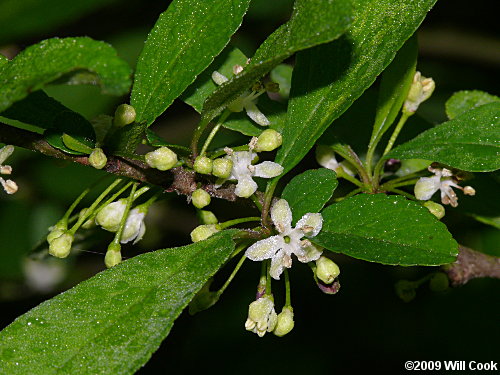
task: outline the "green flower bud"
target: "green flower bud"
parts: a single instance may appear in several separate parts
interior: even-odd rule
[[[192,202],[195,207],[200,209],[210,204],[211,200],[210,196],[205,190],[201,189],[196,189],[192,194],[191,199],[192,197]]]
[[[399,280],[395,285],[395,291],[399,298],[405,302],[409,302],[413,300],[415,298],[416,294],[416,284],[413,282],[406,280]]]
[[[340,270],[336,263],[335,263],[330,259],[322,255],[316,262],[316,270],[315,270],[317,278],[326,284],[331,284],[340,273]]]
[[[130,124],[135,121],[136,116],[136,112],[134,108],[130,105],[126,104],[122,104],[117,107],[117,108],[115,112],[115,116],[113,122],[116,127],[122,127],[127,125]]]
[[[113,267],[118,264],[121,263],[122,259],[121,252],[121,247],[119,244],[112,242],[108,247],[108,249],[105,256],[105,264],[107,268],[109,268]]]
[[[54,228],[49,233],[46,238],[48,243],[50,244],[54,239],[60,236],[64,233],[66,229]]]
[[[98,169],[103,169],[107,162],[107,158],[102,149],[100,148],[95,148],[90,155],[88,159],[90,165],[95,168]]]
[[[413,113],[417,110],[420,104],[429,98],[432,94],[435,88],[435,83],[432,78],[426,78],[422,76],[420,72],[416,71],[413,81],[404,104],[404,110],[408,112]]]
[[[276,327],[274,329],[273,333],[277,336],[281,337],[289,333],[293,329],[294,325],[293,314],[293,310],[291,306],[285,306],[280,314],[278,314]]]
[[[206,174],[210,174],[212,171],[213,167],[213,163],[211,159],[205,156],[198,156],[195,160],[193,168],[197,173]]]
[[[197,227],[192,231],[190,235],[193,242],[198,242],[204,240],[208,238],[219,231],[219,230],[215,224],[211,224],[207,225],[201,225]]]
[[[167,147],[160,147],[154,151],[147,153],[145,157],[147,163],[150,167],[155,168],[159,170],[164,171],[168,170],[172,168],[176,165],[178,160],[176,154],[171,150]]]
[[[218,219],[217,218],[212,211],[200,210],[198,213],[199,219],[202,224],[216,224],[218,223]]]
[[[280,133],[272,129],[267,129],[262,132],[257,141],[254,148],[256,152],[268,151],[272,151],[281,146],[282,142],[282,137]]]
[[[429,283],[429,287],[431,291],[438,292],[442,292],[449,288],[449,280],[448,276],[444,273],[440,272],[436,272],[431,278]]]
[[[81,227],[85,229],[89,229],[93,228],[96,224],[94,219],[90,219],[90,218],[83,223]],[[79,218],[83,217],[86,213],[88,209],[89,208],[83,208],[79,213]]]
[[[445,216],[445,208],[440,204],[432,201],[428,201],[424,203],[424,207],[425,207],[436,217],[440,220],[441,219]]]
[[[233,162],[231,159],[227,158],[218,158],[213,161],[213,165],[212,174],[217,177],[225,179],[229,177],[231,173],[233,166]]]
[[[52,239],[49,244],[49,253],[54,256],[60,258],[65,258],[69,255],[71,248],[73,239],[73,235],[68,231],[64,231],[61,235],[57,237]]]
[[[120,223],[125,211],[126,205],[126,199],[118,199],[120,200],[110,203],[101,209],[96,216],[96,223],[100,225],[104,229],[111,232],[116,232],[119,228]]]
[[[264,295],[264,296],[253,302],[249,305],[248,317],[245,323],[245,329],[256,333],[260,337],[264,336],[266,332],[270,332],[275,329],[277,322],[277,315],[274,309],[274,302],[272,296]]]

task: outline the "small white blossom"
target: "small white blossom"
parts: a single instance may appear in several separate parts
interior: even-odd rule
[[[14,150],[14,146],[10,145],[6,145],[0,149],[0,174],[6,175],[10,175],[12,172],[12,167],[9,165],[3,165],[2,163],[12,154]],[[0,183],[7,194],[13,194],[18,191],[18,186],[14,181],[10,179],[6,180],[0,177]]]
[[[144,235],[146,229],[145,225],[144,220],[147,210],[140,207],[136,207],[130,211],[126,221],[125,226],[122,233],[120,241],[122,243],[127,243],[134,240],[133,244],[134,244],[141,240]]]
[[[228,149],[229,157],[232,161],[232,168],[230,176],[227,178],[230,180],[237,180],[238,182],[236,186],[235,194],[240,197],[247,198],[254,194],[257,189],[257,184],[253,179],[253,177],[271,178],[278,176],[283,172],[283,168],[280,164],[269,161],[265,161],[256,165],[252,165],[252,161],[256,158],[257,154],[250,151],[240,151],[234,152]]]
[[[245,323],[245,329],[256,333],[260,337],[264,336],[266,332],[270,332],[275,329],[277,322],[277,315],[274,308],[274,304],[272,296],[264,295],[264,296],[253,302],[249,305],[248,317]]]
[[[415,193],[415,197],[420,200],[429,200],[436,191],[441,190],[441,202],[444,204],[449,204],[453,207],[458,207],[458,197],[452,188],[454,187],[463,190],[464,194],[469,195],[475,195],[475,191],[471,186],[461,187],[453,177],[453,173],[449,170],[445,168],[442,169],[429,167],[428,170],[436,175],[429,177],[423,177],[419,179],[415,185],[414,191]]]
[[[340,163],[336,160],[335,153],[330,147],[324,146],[318,146],[316,149],[316,159],[319,164],[325,168],[330,169],[338,173],[342,173],[343,172],[353,177],[355,176],[356,172],[348,162],[344,161],[340,162]]]
[[[233,112],[240,112],[246,110],[247,115],[256,123],[262,126],[266,126],[271,125],[269,121],[263,113],[257,108],[256,103],[258,97],[263,94],[267,90],[263,89],[260,89],[256,91],[246,91],[236,99],[228,105],[228,109]],[[213,80],[218,86],[228,81],[228,78],[215,70],[212,75]],[[240,72],[241,70],[237,71]]]
[[[310,237],[314,237],[321,231],[323,219],[321,213],[307,213],[298,221],[296,227],[292,229],[292,213],[286,200],[281,199],[272,206],[271,213],[271,218],[279,234],[257,242],[247,249],[245,255],[250,259],[256,261],[261,261],[265,259],[271,259],[270,275],[275,279],[279,279],[284,267],[290,268],[292,264],[291,254],[295,254],[299,260],[304,263],[317,260],[322,255],[322,249],[317,247],[307,239],[303,239],[304,236]]]

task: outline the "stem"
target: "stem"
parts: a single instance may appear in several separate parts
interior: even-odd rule
[[[112,242],[117,245],[119,245],[121,238],[128,216],[130,210],[133,202],[135,193],[138,185],[138,183],[134,183],[130,194],[127,200],[127,201],[124,213],[121,219],[119,227]]]
[[[259,210],[260,211],[262,212],[262,205],[259,200],[257,196],[254,193],[250,198],[254,203]]]
[[[87,195],[90,190],[90,188],[87,188],[81,193],[71,205],[68,209],[65,214],[61,220],[67,223],[70,216],[73,211],[83,198]]]
[[[291,307],[291,299],[290,284],[288,268],[287,270],[285,267],[284,271],[285,279],[286,297],[285,306],[283,307]]]
[[[341,170],[337,171],[336,170],[337,175],[339,178],[343,178],[356,185],[359,187],[363,188],[365,185],[357,179],[354,177],[346,173]]]
[[[350,197],[359,193],[363,191],[363,188],[359,188],[354,190],[353,190],[346,195],[345,196],[334,199],[334,202],[339,202]]]
[[[270,260],[266,260],[262,263],[265,263],[266,281],[266,290],[265,294],[268,295],[272,295],[271,280],[270,271],[269,273],[270,267]]]
[[[402,181],[398,183],[393,183],[393,181],[391,181],[387,182],[380,186],[380,190],[389,189],[405,186],[412,185],[416,184],[419,179],[415,179],[404,181]]]
[[[222,113],[217,123],[210,133],[205,142],[202,148],[200,155],[204,156],[208,147],[216,134],[224,122],[231,113],[231,111],[227,109]]]
[[[389,192],[398,193],[396,194],[402,195],[409,199],[414,201],[419,202],[419,200],[414,197],[416,196],[411,195],[411,194],[399,189],[394,188],[392,189],[386,190]]]
[[[267,185],[266,190],[264,197],[264,203],[262,207],[262,222],[265,227],[268,228],[270,227],[269,218],[269,213],[274,191],[276,187],[279,180],[279,178],[275,178]]]
[[[259,217],[245,217],[247,218],[242,218],[230,220],[222,223],[218,224],[221,230],[241,223],[256,221],[260,221],[262,219]]]
[[[74,235],[78,229],[90,216],[94,211],[98,205],[106,196],[109,192],[115,188],[118,184],[122,182],[122,179],[116,179],[112,184],[108,186],[104,192],[96,199],[85,213],[85,215],[82,215],[79,219],[70,230],[70,234]]]
[[[233,271],[229,277],[224,284],[216,293],[218,297],[223,293],[232,281],[239,270],[243,264],[247,256],[243,255],[238,262]],[[243,249],[245,246],[242,247],[242,248]]]
[[[403,109],[401,117],[384,151],[382,156],[385,156],[392,148],[399,134],[407,120],[413,113],[405,110]]]
[[[193,156],[193,158],[197,156],[197,148],[199,140],[204,130],[210,122],[210,121],[202,117],[202,119],[193,133],[193,137],[191,143],[191,149]]]

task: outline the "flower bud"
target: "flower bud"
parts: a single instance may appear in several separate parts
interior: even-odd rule
[[[253,302],[249,305],[248,317],[245,323],[245,328],[250,331],[257,333],[259,337],[263,337],[266,332],[270,332],[275,329],[277,322],[277,315],[274,309],[274,304],[272,296],[264,295],[264,296]]]
[[[120,263],[121,263],[122,259],[121,252],[121,247],[119,244],[112,242],[108,247],[105,257],[105,264],[107,268],[110,268]]]
[[[208,238],[219,231],[219,230],[215,224],[210,224],[206,225],[201,225],[197,227],[192,231],[190,235],[193,242],[198,242],[204,240]]]
[[[198,213],[199,219],[202,224],[217,224],[218,222],[218,220],[214,213],[210,211],[204,210],[200,210]]]
[[[136,116],[136,112],[134,108],[130,105],[126,104],[122,104],[117,107],[117,108],[115,112],[115,116],[113,122],[115,126],[120,128],[129,124],[130,124],[135,121]]]
[[[441,219],[445,216],[445,208],[440,204],[432,201],[428,201],[424,203],[424,207],[426,207],[436,218],[440,220]]]
[[[65,229],[55,228],[51,230],[47,236],[46,239],[49,244],[56,238],[62,235],[65,231]]]
[[[155,168],[161,171],[165,171],[170,169],[174,167],[177,163],[178,159],[176,154],[171,150],[167,147],[161,147],[146,154],[145,157],[147,163],[150,167]]]
[[[90,155],[88,159],[90,165],[95,168],[98,169],[103,169],[107,162],[107,158],[102,149],[100,148],[95,148]]]
[[[317,278],[326,284],[331,284],[340,273],[340,270],[336,263],[335,263],[330,259],[324,256],[319,256],[321,257],[316,261],[316,274]]]
[[[213,165],[212,174],[217,177],[225,179],[230,177],[233,166],[233,162],[231,159],[227,158],[218,158],[213,161]]]
[[[415,298],[416,294],[416,284],[413,282],[406,280],[399,280],[395,285],[395,291],[399,298],[405,302],[409,302],[413,300]]]
[[[100,210],[96,216],[96,223],[100,225],[104,229],[111,232],[116,232],[119,228],[120,223],[125,211],[126,205],[126,199],[121,199],[107,205]]]
[[[191,199],[192,197],[192,202],[195,207],[200,209],[210,204],[211,200],[209,193],[202,189],[196,189],[192,194]]]
[[[272,151],[281,146],[282,142],[282,135],[278,132],[272,129],[265,129],[258,138],[254,148],[256,152],[268,151]]]
[[[404,108],[407,112],[414,113],[418,108],[420,104],[429,98],[432,94],[435,88],[435,83],[432,78],[426,78],[422,76],[420,72],[416,71],[413,81],[404,104]]]
[[[294,325],[293,314],[293,310],[291,306],[285,306],[282,311],[277,317],[277,323],[273,333],[277,336],[281,337],[289,333],[293,329]]]
[[[57,237],[52,239],[49,244],[49,253],[54,256],[60,258],[65,258],[69,255],[71,248],[73,239],[73,235],[68,231],[64,231],[61,235]]]
[[[89,218],[80,226],[85,229],[89,229],[93,228],[96,224],[94,219],[91,219]],[[86,213],[88,209],[89,208],[83,208],[79,213],[79,218],[82,218]]]
[[[199,156],[195,159],[193,168],[197,173],[206,174],[210,174],[212,171],[213,167],[213,163],[211,159],[205,156]]]
[[[431,291],[438,292],[442,292],[449,288],[449,279],[447,275],[445,273],[441,272],[436,272],[431,278],[429,283],[429,287]]]

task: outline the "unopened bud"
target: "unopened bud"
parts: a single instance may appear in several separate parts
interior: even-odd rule
[[[281,337],[289,333],[293,329],[294,325],[293,314],[293,310],[291,306],[285,306],[282,311],[277,317],[277,323],[273,333],[277,336]]]
[[[399,280],[395,285],[395,291],[399,298],[405,302],[409,302],[413,300],[415,298],[416,294],[416,284],[413,282],[406,280]]]
[[[407,98],[404,104],[404,108],[407,112],[414,113],[418,108],[420,104],[429,98],[432,94],[435,88],[435,83],[432,78],[426,78],[422,76],[420,72],[416,71],[412,84],[408,93]]]
[[[204,210],[200,210],[198,213],[200,222],[203,224],[217,224],[218,222],[218,220],[214,213],[210,211]]]
[[[71,248],[73,239],[73,235],[68,231],[66,231],[57,237],[52,239],[49,244],[49,253],[54,256],[60,258],[65,258],[69,255]]]
[[[340,273],[340,270],[337,264],[330,259],[324,256],[319,256],[321,257],[316,261],[316,274],[317,278],[326,284],[331,284]]]
[[[56,238],[57,238],[63,234],[66,230],[66,229],[55,228],[51,230],[47,236],[46,239],[49,244]]]
[[[95,148],[90,155],[88,159],[90,165],[95,168],[98,169],[103,169],[107,162],[107,158],[102,149],[100,148]]]
[[[430,290],[436,292],[442,292],[449,288],[449,279],[447,275],[442,272],[438,272],[434,274],[433,275],[430,280],[429,285]]]
[[[197,173],[206,174],[210,174],[212,171],[213,167],[213,163],[211,159],[205,156],[199,156],[195,159],[193,168]]]
[[[231,159],[227,158],[218,158],[213,161],[213,165],[212,174],[217,177],[222,178],[224,179],[230,177],[233,166],[233,162]]]
[[[122,127],[127,125],[130,124],[135,121],[136,116],[136,112],[134,108],[130,105],[126,104],[122,104],[117,107],[117,108],[115,112],[115,116],[113,122],[116,127]]]
[[[434,216],[440,220],[441,219],[445,216],[445,208],[440,204],[432,201],[428,201],[424,203],[424,207],[426,207]]]
[[[178,159],[176,154],[171,150],[167,147],[161,147],[146,154],[145,157],[147,163],[150,167],[155,168],[161,171],[165,171],[170,169],[174,167],[177,163]]]
[[[192,231],[190,235],[193,242],[198,242],[204,240],[208,238],[219,231],[219,230],[215,224],[210,224],[206,225],[201,225],[197,227]]]
[[[249,306],[248,317],[245,326],[246,329],[255,333],[260,337],[264,336],[266,332],[270,332],[275,329],[277,322],[277,315],[274,309],[274,302],[272,296],[264,295],[264,296],[253,302]]]
[[[87,229],[93,228],[96,224],[94,219],[92,218],[93,219],[88,218],[81,226],[82,228]],[[88,210],[88,208],[83,208],[79,213],[79,219],[85,216]]]
[[[201,189],[196,189],[192,194],[191,199],[192,197],[192,202],[195,207],[200,209],[210,204],[211,200],[210,196],[205,190]]]
[[[120,263],[121,263],[122,259],[121,252],[121,246],[117,243],[112,242],[108,247],[105,257],[105,264],[107,268],[110,268]]]
[[[108,231],[115,232],[119,229],[119,226],[125,211],[126,205],[126,199],[121,199],[107,205],[100,210],[96,216],[96,223],[100,225],[104,229]]]
[[[268,151],[272,151],[281,146],[282,142],[282,135],[278,132],[272,129],[267,129],[262,132],[257,141],[254,148],[256,152]]]

